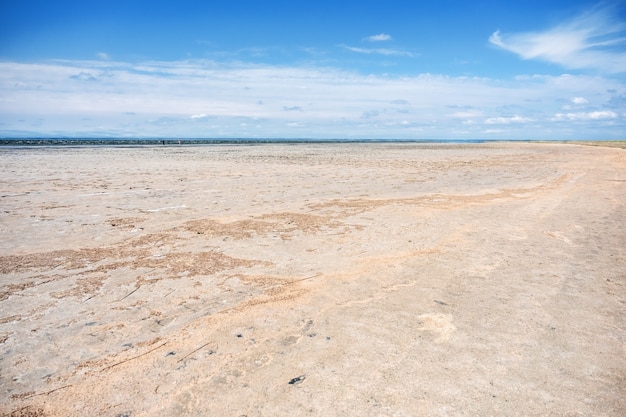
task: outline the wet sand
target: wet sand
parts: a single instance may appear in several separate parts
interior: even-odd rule
[[[0,416],[301,416],[468,416],[626,416],[626,149],[559,144],[493,143],[489,144],[322,144],[0,149]]]

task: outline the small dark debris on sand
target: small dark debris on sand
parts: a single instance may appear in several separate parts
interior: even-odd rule
[[[295,385],[301,383],[305,380],[306,376],[304,375],[302,375],[291,379],[288,383],[291,385]]]

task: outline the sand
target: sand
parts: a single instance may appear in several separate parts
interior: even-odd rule
[[[0,149],[0,414],[15,416],[511,416],[626,416],[626,149],[529,143],[451,144],[352,144],[246,145]]]

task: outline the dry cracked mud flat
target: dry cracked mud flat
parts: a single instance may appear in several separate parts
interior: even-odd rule
[[[13,416],[439,416],[626,416],[626,149],[560,144],[492,143],[488,144],[328,144],[142,147],[2,148],[0,156],[0,415]]]

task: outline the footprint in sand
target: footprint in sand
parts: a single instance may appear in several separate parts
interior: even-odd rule
[[[560,232],[556,231],[544,231],[543,233],[548,236],[561,240],[565,242],[570,245],[572,245],[572,244],[571,240],[561,234]]]
[[[456,330],[456,328],[452,323],[453,319],[452,315],[437,313],[426,313],[428,314],[423,314],[417,317],[421,325],[421,327],[417,330],[431,332],[436,336],[435,342],[440,343],[447,342]]]
[[[509,233],[509,240],[516,241],[520,240],[524,240],[528,238],[528,236],[525,230],[525,229],[519,227],[512,229]]]

